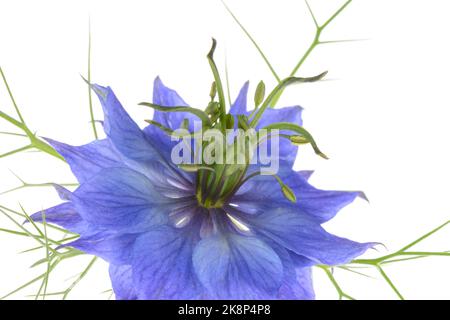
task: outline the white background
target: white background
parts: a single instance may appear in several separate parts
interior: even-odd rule
[[[304,106],[305,127],[312,132],[322,148],[331,158],[327,161],[317,158],[309,148],[304,148],[296,164],[300,168],[317,170],[311,181],[318,187],[333,189],[365,190],[371,204],[358,200],[325,226],[329,231],[360,241],[379,241],[392,251],[413,240],[450,218],[449,186],[450,176],[449,118],[450,114],[448,75],[450,71],[448,36],[450,25],[448,0],[389,0],[368,1],[356,0],[324,31],[323,40],[363,38],[367,41],[324,45],[316,49],[300,71],[300,75],[311,76],[328,69],[328,81],[288,89],[280,104]],[[226,51],[233,97],[245,80],[251,80],[251,93],[262,78],[270,88],[275,85],[275,81],[254,48],[217,0],[114,1],[1,1],[0,5],[0,63],[29,125],[41,135],[73,144],[84,144],[92,139],[88,110],[87,89],[79,74],[86,75],[88,23],[90,14],[92,25],[92,79],[100,84],[111,85],[127,109],[140,123],[151,115],[148,109],[137,106],[138,102],[151,99],[152,81],[159,74],[166,84],[177,89],[190,104],[203,107],[207,102],[211,75],[205,58],[213,35],[219,43],[216,59],[223,70]],[[281,76],[287,76],[313,37],[314,26],[302,0],[229,0],[228,4],[258,41]],[[450,299],[449,258],[429,258],[387,266],[386,271],[407,299]],[[19,185],[9,169],[30,182],[74,182],[67,166],[42,154],[27,153],[0,160],[0,191]],[[40,271],[28,268],[34,261],[44,256],[44,251],[18,255],[19,251],[35,246],[34,241],[0,233],[0,297]],[[390,299],[396,297],[376,272],[371,280],[341,271],[335,273],[346,292],[358,298]],[[18,208],[19,201],[29,213],[59,203],[54,191],[49,189],[30,189],[0,196],[0,204]],[[107,298],[109,294],[101,294],[109,285],[106,265],[100,262],[69,298]],[[87,262],[86,257],[67,264],[50,281],[50,290],[63,289]],[[420,245],[417,250],[450,250],[450,227]],[[320,269],[315,271],[314,277],[317,298],[336,298],[336,293]],[[343,1],[310,0],[319,20],[324,21]],[[0,136],[0,154],[27,142]],[[0,86],[0,110],[14,114],[4,86]],[[37,288],[33,287],[13,297],[20,298],[36,292]],[[12,227],[7,220],[0,216],[0,227]],[[11,129],[0,119],[0,131]],[[97,118],[101,118],[99,106],[95,100]],[[368,254],[374,256],[387,252],[380,247],[380,253]]]

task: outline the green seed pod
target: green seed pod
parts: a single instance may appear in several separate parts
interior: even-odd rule
[[[214,172],[214,169],[213,169],[209,167],[200,165],[192,164],[181,164],[177,166],[182,170],[188,172],[196,172],[200,170],[206,170]]]
[[[308,138],[307,140],[304,136],[296,135],[292,135],[294,136],[290,136],[290,138],[289,138],[292,143],[296,145],[308,144],[309,143]]]
[[[255,93],[254,99],[255,107],[256,108],[264,101],[265,95],[265,85],[263,81],[260,81],[257,86]]]
[[[213,81],[211,86],[210,93],[211,100],[215,100],[214,99],[217,93],[217,86],[215,81]]]
[[[294,203],[296,203],[297,200],[295,195],[293,191],[287,185],[283,185],[282,184],[281,189],[285,197],[290,201]]]
[[[227,114],[226,117],[226,128],[229,129],[233,129],[234,127],[234,116],[230,114]]]

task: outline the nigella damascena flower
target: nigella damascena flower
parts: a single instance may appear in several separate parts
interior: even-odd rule
[[[311,278],[311,266],[316,264],[337,265],[345,263],[366,251],[372,244],[355,242],[332,235],[320,226],[335,216],[338,211],[359,196],[359,192],[327,191],[316,189],[308,183],[310,172],[292,170],[292,166],[298,150],[288,139],[280,140],[280,168],[276,179],[270,175],[257,175],[241,184],[247,171],[241,172],[241,178],[231,187],[222,178],[217,185],[208,184],[208,179],[216,181],[213,174],[206,179],[199,179],[200,172],[205,176],[207,171],[189,172],[182,170],[171,161],[171,149],[174,143],[161,128],[175,130],[198,119],[194,113],[155,111],[153,122],[161,126],[150,125],[142,131],[124,109],[110,88],[93,85],[103,107],[106,138],[81,146],[73,146],[50,140],[51,145],[67,160],[80,185],[73,193],[58,186],[58,191],[64,203],[45,210],[46,222],[57,224],[81,236],[68,245],[102,258],[110,263],[110,275],[116,298],[121,299],[313,299],[314,295]],[[301,107],[296,106],[278,109],[267,109],[260,119],[257,128],[273,123],[291,123],[301,125]],[[153,103],[160,106],[188,106],[173,89],[166,88],[158,77],[154,82]],[[241,90],[230,111],[230,115],[251,115],[247,110],[248,82]],[[297,198],[293,201],[281,190],[277,178]],[[33,214],[33,220],[42,221],[43,212]]]

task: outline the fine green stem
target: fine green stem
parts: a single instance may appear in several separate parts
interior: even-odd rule
[[[303,65],[306,60],[310,55],[315,48],[320,44],[320,40],[319,39],[322,31],[320,30],[322,29],[317,29],[316,33],[312,42],[306,51],[292,70],[290,74],[290,76],[292,76],[296,75],[301,66]]]
[[[415,245],[429,237],[443,228],[449,224],[450,220],[442,224],[405,246],[393,253],[386,255],[373,259],[356,259],[351,262],[357,264],[362,264],[377,265],[389,259],[394,258],[400,255],[414,255],[418,256],[431,255],[439,255],[446,256],[448,253],[441,254],[443,253],[427,252],[405,252],[409,249]]]
[[[384,271],[381,267],[382,266],[377,265],[376,267],[382,276],[389,285],[399,298],[400,300],[404,300],[404,298],[397,288],[396,287],[391,280]]]
[[[216,84],[217,92],[219,100],[220,112],[220,120],[222,132],[225,133],[226,127],[226,104],[224,92],[222,83],[219,72],[214,60],[214,53],[218,42],[214,39],[212,39],[212,46],[207,56],[208,61]]]
[[[30,237],[32,238],[39,243],[39,244],[44,245],[44,242],[40,239],[43,239],[42,235],[36,235],[32,233],[25,228],[13,218],[3,210],[0,209],[0,212],[12,222],[20,229]]]
[[[404,247],[399,250],[399,252],[403,252],[407,250],[413,246],[424,240],[433,234],[450,224],[450,220],[449,220],[424,235],[420,237],[416,240],[410,243]]]
[[[305,0],[307,6],[316,28],[315,34],[313,40],[308,48],[301,57],[290,73],[290,76],[295,76],[303,65],[307,59],[315,49],[318,46],[323,43],[320,39],[322,33],[327,26],[352,2],[352,0],[347,1],[327,20],[324,24],[320,25],[319,24],[308,2]],[[278,93],[273,102],[273,105],[276,105],[282,94],[285,91],[283,90]],[[325,43],[331,43],[334,41],[328,41]]]
[[[280,91],[284,90],[287,87],[295,83],[308,82],[318,81],[326,75],[326,72],[325,72],[315,77],[303,78],[289,77],[285,79],[278,83],[276,87],[272,90],[259,108],[254,110],[254,114],[249,124],[250,127],[256,128],[257,125],[261,118],[264,113],[269,107],[274,105],[274,102]]]
[[[0,131],[0,134],[13,136],[24,137],[28,137],[24,134],[16,133],[12,132]]]
[[[18,211],[12,209],[4,206],[2,205],[0,205],[0,212],[8,211],[9,212],[17,216],[28,220],[29,216],[27,218],[27,215]],[[55,230],[61,231],[61,232],[74,235],[75,233],[69,231],[61,228],[57,226],[52,224],[48,224],[47,226]],[[58,241],[57,244],[60,244]]]
[[[0,112],[0,117],[9,122],[13,125],[20,129],[24,131],[25,130],[25,126],[23,124],[12,117],[1,111]]]
[[[4,195],[12,192],[27,188],[32,188],[49,187],[53,187],[54,185],[54,183],[30,183],[22,182],[23,184],[17,187],[16,187],[0,192],[0,195]],[[76,183],[62,183],[64,184],[59,184],[57,185],[64,186],[70,186],[68,187],[74,186],[78,186],[78,184]]]
[[[21,152],[24,151],[31,149],[34,146],[30,145],[29,145],[22,147],[5,153],[1,154],[0,153],[0,158],[4,158]]]
[[[22,124],[25,125],[25,122],[23,117],[20,111],[12,93],[3,71],[1,67],[0,68],[0,73],[11,100],[18,116]]]
[[[98,135],[97,131],[96,124],[93,107],[92,98],[92,91],[89,85],[88,87],[88,91],[89,109],[91,124],[95,139],[98,139]],[[91,82],[91,25],[89,20],[89,25],[88,46],[88,57],[87,76],[87,80],[90,84]]]
[[[47,272],[45,272],[40,275],[36,277],[22,285],[5,295],[1,297],[0,296],[0,300],[3,300],[18,292],[44,278],[45,277]],[[53,270],[58,264],[61,260],[60,259],[56,259],[52,264],[50,268],[50,270]]]
[[[340,286],[336,280],[332,273],[329,269],[329,267],[320,265],[318,267],[322,269],[326,274],[328,278],[333,285],[337,292],[339,296],[339,300],[341,300],[344,298],[351,300],[356,300],[353,297],[345,293]]]
[[[35,148],[59,159],[65,161],[63,157],[53,148],[47,143],[42,140],[35,135],[27,126],[11,91],[5,75],[2,69],[0,67],[0,73],[12,103],[20,120],[16,120],[16,119],[1,111],[0,112],[0,117],[20,129],[30,141],[30,145],[7,153],[0,156],[1,157],[5,157],[28,149]]]
[[[262,50],[258,44],[254,39],[231,10],[226,4],[223,0],[221,0],[225,8],[231,16],[252,43],[255,47],[263,59],[270,70],[272,74],[278,82],[281,82],[281,79]]]
[[[44,232],[45,246],[45,261],[47,261],[47,267],[46,272],[40,287],[35,297],[36,301],[38,299],[41,294],[41,292],[43,292],[42,297],[43,300],[45,300],[47,292],[48,282],[50,274],[51,262],[49,255],[49,249],[50,251],[49,243],[47,235],[47,229],[46,224],[45,213],[43,213],[43,226]],[[32,219],[29,220],[32,221]]]
[[[317,46],[321,44],[343,42],[347,40],[332,41],[321,41],[320,37],[325,28],[336,18],[353,0],[348,0],[341,6],[321,25],[318,22],[307,0],[305,0],[306,5],[315,25],[316,29],[315,34],[313,40],[310,45],[300,58],[292,70],[290,76],[296,75],[301,67]],[[223,0],[221,0],[225,8],[229,13],[233,19],[235,21],[255,47],[278,83],[282,81],[280,76],[276,73],[272,65],[254,38],[247,30],[236,16],[226,4]],[[271,108],[274,108],[284,91],[282,88],[275,96],[272,102]]]
[[[233,105],[232,104],[231,95],[230,90],[231,92],[230,85],[229,76],[228,61],[226,57],[225,58],[225,75],[227,90],[227,97],[229,106]]]
[[[319,24],[307,0],[305,0],[309,11],[312,18],[316,27],[316,32],[314,38],[312,42],[307,50],[300,59],[291,72],[291,76],[295,75],[314,49],[320,44],[321,44],[320,37],[324,29],[352,2],[352,0],[349,0],[344,3],[324,24],[320,25]],[[327,43],[331,43],[329,40]]]
[[[350,264],[355,264],[366,265],[371,266],[376,268],[383,278],[401,300],[404,300],[404,298],[392,281],[388,276],[381,266],[386,264],[416,259],[432,256],[437,256],[446,257],[450,256],[450,251],[440,252],[412,251],[406,251],[409,249],[429,237],[449,224],[450,224],[450,220],[449,220],[430,231],[425,234],[417,239],[411,242],[407,245],[398,250],[393,253],[382,256],[377,258],[371,259],[356,259],[350,262]],[[406,256],[406,258],[398,258],[396,257]]]
[[[69,287],[69,288],[64,291],[62,299],[65,300],[69,294],[73,289],[87,274],[97,260],[97,257],[93,257],[93,258],[86,267],[77,278]]]

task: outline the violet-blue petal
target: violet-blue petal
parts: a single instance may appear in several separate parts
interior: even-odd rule
[[[288,300],[315,300],[315,295],[313,285],[312,272],[311,267],[306,267],[304,268],[297,268],[293,270],[293,276],[291,281],[286,281],[280,289],[279,295],[279,299]]]
[[[57,192],[61,200],[63,200],[67,201],[71,200],[72,196],[72,192],[63,186],[57,184],[53,184],[53,186]]]
[[[58,225],[72,232],[80,234],[88,231],[90,228],[89,224],[81,217],[75,209],[72,203],[68,202],[34,213],[29,217],[36,222],[43,222],[43,217],[44,213],[46,222]]]
[[[283,265],[283,280],[277,295],[277,299],[290,300],[309,300],[313,299],[315,295],[312,285],[312,280],[311,273],[303,270],[304,269],[311,269],[309,268],[298,268],[298,258],[294,262],[293,256],[294,254],[278,244],[271,240],[266,238],[263,236],[263,240],[274,250],[279,257]],[[311,260],[304,258],[303,262],[307,265],[310,266],[314,264]],[[299,257],[301,256],[295,255]]]
[[[277,122],[289,122],[302,126],[302,112],[303,108],[299,106],[291,106],[293,107],[273,108],[268,107],[260,119],[256,128],[260,129],[270,124]],[[292,166],[293,165],[297,155],[298,147],[294,145],[288,140],[284,138],[279,138],[279,160],[286,161]],[[230,114],[235,115],[245,115],[250,116],[252,112],[247,110],[247,104],[248,82],[246,82],[242,88],[237,98],[230,109]],[[269,151],[273,149],[271,140],[270,139],[261,143],[259,147]],[[279,133],[288,134],[292,134],[292,132],[283,130]]]
[[[106,134],[116,149],[124,156],[135,161],[142,162],[147,162],[156,159],[160,156],[149,142],[142,131],[125,110],[110,87],[104,87],[97,85],[92,85],[93,89],[99,98],[104,111],[104,129]]]
[[[299,106],[289,106],[291,107],[273,108],[267,108],[260,120],[257,127],[262,128],[270,124],[277,122],[288,122],[296,124],[300,126],[303,124],[302,118],[302,114],[303,108]]]
[[[153,103],[164,106],[168,107],[181,106],[189,106],[179,95],[176,91],[164,85],[164,84],[158,76],[154,81],[153,92]],[[182,125],[184,119],[189,119],[189,129],[192,133],[194,126],[194,121],[202,121],[197,117],[191,113],[181,112],[164,112],[155,110],[153,120],[158,122],[164,126],[169,128],[173,130],[179,129]]]
[[[230,108],[230,114],[235,115],[240,115],[247,114],[247,98],[249,86],[249,81],[247,81],[240,90],[240,91],[236,99]]]
[[[232,202],[253,211],[267,211],[277,207],[280,204],[297,208],[298,214],[303,214],[314,218],[320,223],[324,223],[332,218],[343,208],[354,201],[357,197],[361,197],[363,193],[356,191],[345,191],[323,190],[313,187],[307,180],[310,174],[301,171],[297,172],[290,169],[290,165],[285,162],[280,162],[280,170],[278,174],[285,184],[289,186],[297,197],[297,202],[293,205],[285,198],[281,191],[279,186],[270,175],[256,177],[244,184],[240,191],[232,198]]]
[[[289,251],[289,254],[292,262],[296,269],[297,268],[302,268],[314,266],[316,263],[313,261],[309,259],[304,256],[296,254],[295,252]]]
[[[107,228],[114,230],[132,232],[135,230],[143,230],[157,224],[161,224],[167,221],[167,214],[160,207],[164,200],[160,194],[154,190],[154,186],[147,177],[135,171],[125,168],[111,168],[103,170],[98,174],[80,186],[73,194],[73,202],[77,211],[87,222],[102,228]]]
[[[273,108],[268,108],[264,113],[259,122],[257,127],[258,129],[263,128],[268,125],[273,123],[280,122],[287,122],[296,124],[302,126],[302,110],[304,109],[299,106],[291,106],[293,107]],[[291,141],[285,138],[280,137],[278,138],[279,158],[280,161],[287,161],[291,167],[292,167],[297,156],[298,146],[291,143]],[[269,151],[273,149],[272,143],[273,139],[269,139],[261,144],[258,148]],[[279,132],[282,134],[293,134],[293,132],[282,130]]]
[[[278,292],[277,299],[288,300],[312,300],[315,296],[314,289],[312,285],[312,276],[310,267],[314,264],[311,260],[303,257],[303,262],[309,267],[299,267],[298,265],[299,259],[294,260],[294,255],[300,258],[300,256],[292,253],[280,246],[270,243],[271,247],[277,252],[283,264],[283,281]]]
[[[258,233],[271,239],[286,248],[300,255],[302,255],[318,263],[329,265],[338,265],[347,263],[354,258],[363,254],[368,249],[374,246],[374,243],[360,243],[332,235],[326,231],[313,219],[307,216],[298,214],[290,207],[283,207],[281,206],[271,211],[256,215],[241,215],[240,218],[249,225],[251,229]]]
[[[197,237],[195,233],[185,229],[177,229],[164,225],[153,228],[139,237],[135,244],[132,262],[133,274],[133,282],[139,299],[196,299],[201,297],[202,291],[193,269],[192,258],[193,247]]]
[[[257,238],[229,233],[230,234],[218,234],[202,239],[195,249],[193,259],[195,270],[202,284],[207,288],[210,295],[215,298],[222,299],[271,299],[275,297],[278,289],[281,285],[283,274],[283,267],[279,257],[269,246]]]
[[[110,264],[109,269],[109,273],[112,285],[116,300],[136,300],[137,298],[132,281],[132,270],[131,265],[118,265]]]
[[[97,256],[113,264],[125,264],[130,261],[133,248],[135,241],[139,234],[113,233],[106,231],[100,231],[87,235],[81,235],[81,237],[69,243],[65,244],[60,247],[72,247],[89,254]]]
[[[314,187],[308,182],[301,172],[292,172],[292,174],[283,176],[283,180],[294,192],[298,198],[298,207],[301,211],[306,212],[310,215],[315,217],[321,223],[328,221],[334,217],[338,212],[359,197],[364,199],[365,197],[363,193],[359,191],[322,190]]]
[[[307,181],[308,181],[314,172],[313,170],[303,170],[301,171],[297,171],[298,174]]]
[[[119,155],[117,153],[112,147],[109,140],[106,139],[102,140],[98,140],[82,146],[73,146],[50,139],[45,139],[54,147],[57,152],[61,154],[70,166],[72,171],[80,183],[84,182],[96,174],[101,170],[105,168],[125,166],[120,159]]]

